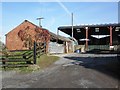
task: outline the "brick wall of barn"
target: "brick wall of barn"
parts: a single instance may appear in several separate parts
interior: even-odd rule
[[[8,50],[25,50],[29,48],[24,47],[24,41],[22,41],[18,34],[20,30],[24,30],[23,31],[26,29],[27,34],[29,34],[32,38],[33,41],[35,41],[35,36],[37,32],[35,31],[36,27],[36,25],[35,25],[30,22],[26,20],[24,22],[11,31],[7,34],[6,35],[6,46]],[[41,31],[39,27],[39,31],[43,32],[42,31],[42,28]],[[26,28],[28,28],[29,27],[28,31]]]

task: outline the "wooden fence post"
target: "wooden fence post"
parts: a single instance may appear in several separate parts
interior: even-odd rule
[[[36,42],[34,40],[34,48],[33,53],[34,55],[33,54],[34,64],[36,64]]]
[[[46,42],[44,42],[44,53],[45,55],[47,50],[46,49]]]

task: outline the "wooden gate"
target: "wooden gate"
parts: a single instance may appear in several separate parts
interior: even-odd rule
[[[41,57],[39,56],[46,53],[46,44],[44,43],[39,42],[39,43],[34,42],[34,48],[30,50],[24,50],[14,51],[15,54],[7,55],[8,54],[4,55],[1,55],[0,60],[1,64],[3,67],[10,66],[28,66],[28,64],[36,64],[36,61],[37,57]],[[22,62],[26,62],[26,65],[25,63],[23,64],[20,63]]]

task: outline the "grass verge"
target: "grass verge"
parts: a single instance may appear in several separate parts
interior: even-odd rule
[[[6,71],[10,70],[14,70],[19,72],[22,73],[28,73],[33,72],[38,70],[42,70],[42,69],[46,68],[52,64],[56,61],[59,60],[59,57],[55,56],[42,55],[38,58],[37,59],[37,64],[35,65],[30,65],[27,67],[22,67],[24,66],[20,67],[7,67],[4,69],[3,67],[2,70],[6,70]],[[24,62],[23,64],[25,64]],[[18,61],[18,63],[19,63],[19,62]]]
[[[59,59],[59,57],[55,56],[42,55],[41,57],[37,59],[37,65],[42,69],[47,67],[51,65],[51,64]]]

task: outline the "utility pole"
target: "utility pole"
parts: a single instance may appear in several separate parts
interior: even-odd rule
[[[74,38],[73,35],[73,12],[71,15],[71,19],[72,23],[71,21],[72,27],[72,40]],[[72,41],[73,45],[72,44],[73,50],[74,53],[74,41]]]
[[[41,20],[45,18],[41,17],[36,19],[39,20],[39,27],[43,27],[41,25]]]
[[[72,19],[72,39],[73,37],[73,13],[71,14],[72,18],[71,21]]]

